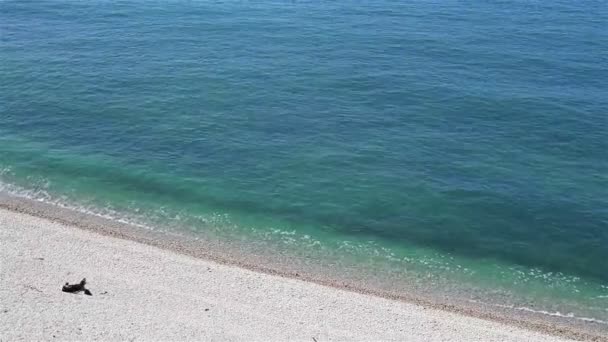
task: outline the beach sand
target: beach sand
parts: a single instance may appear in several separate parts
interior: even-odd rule
[[[360,341],[383,340],[418,341],[561,341],[565,339],[517,327],[408,303],[348,291],[295,279],[261,273],[197,258],[137,242],[104,235],[21,213],[0,209],[0,340],[215,340],[279,341],[288,340],[311,341]],[[65,293],[60,290],[65,282],[75,283],[86,277],[93,296]]]

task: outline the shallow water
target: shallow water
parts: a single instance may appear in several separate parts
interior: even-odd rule
[[[303,256],[315,255],[329,264],[355,263],[368,267],[373,275],[402,273],[406,277],[430,277],[442,286],[476,287],[497,292],[515,304],[533,302],[542,308],[608,321],[608,288],[608,142],[608,62],[601,50],[607,34],[608,11],[604,3],[506,1],[469,6],[458,2],[334,2],[72,1],[1,1],[0,10],[0,189],[167,229],[211,232],[223,238],[259,242]]]

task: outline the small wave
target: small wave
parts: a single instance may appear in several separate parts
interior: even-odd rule
[[[135,219],[129,218],[110,208],[104,208],[100,209],[96,207],[82,205],[70,203],[66,198],[58,198],[51,196],[46,189],[48,186],[48,182],[45,182],[43,186],[33,189],[27,189],[14,185],[3,182],[0,179],[0,191],[11,196],[53,205],[58,207],[76,212],[101,218],[149,230],[154,230],[156,229]]]
[[[475,300],[469,299],[468,301],[473,303],[477,303],[489,305],[502,308],[521,311],[539,314],[555,317],[573,319],[589,323],[595,323],[599,324],[608,325],[608,321],[600,320],[600,319],[578,316],[577,316],[572,313],[567,313],[565,314],[558,311],[552,312],[544,310],[540,310],[534,309],[528,307],[511,305],[499,304],[488,303],[482,302]]]
[[[130,213],[121,212],[106,206],[102,207],[77,203],[63,196],[54,196],[49,193],[50,183],[42,179],[37,179],[33,188],[29,189],[5,182],[0,179],[0,192],[13,196],[53,205],[76,212],[114,221],[152,231],[163,230],[157,225],[147,224],[143,217],[147,214],[138,208],[129,208]],[[392,249],[378,245],[375,241],[340,240],[337,244],[337,250],[357,254],[362,253],[377,258],[384,258],[391,261],[400,263],[400,270],[412,274],[419,272],[427,277],[439,277],[439,273],[431,275],[427,270],[441,271],[445,273],[457,273],[471,276],[477,272],[461,265],[452,256],[440,255],[420,255],[416,253],[405,255],[396,255]],[[331,248],[326,241],[322,242],[318,239],[289,228],[275,228],[269,230],[250,228],[255,232],[267,238],[271,235],[290,246],[296,244],[314,248],[316,252],[321,248]],[[595,318],[577,316],[572,313],[553,312],[520,306],[486,303],[482,303],[502,308],[576,320],[586,322],[608,325],[608,321]],[[533,269],[527,272],[513,267],[507,267],[510,272],[524,278],[541,279],[545,280],[555,278],[562,279],[566,283],[575,283],[580,282],[580,278],[576,277],[569,279],[561,273],[553,274],[545,274],[539,269]],[[213,215],[195,216],[194,218],[212,227],[216,226],[227,227],[233,224],[227,214],[211,214]],[[11,176],[10,168],[0,169],[0,176]],[[157,210],[163,216],[171,215],[162,207]],[[597,299],[606,299],[608,295],[599,295]],[[173,217],[181,221],[180,213]],[[600,285],[604,289],[608,289],[607,285]]]

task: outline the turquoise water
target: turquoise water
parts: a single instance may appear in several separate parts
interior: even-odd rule
[[[608,113],[607,6],[602,2],[537,2],[512,0],[469,5],[454,1],[431,2],[227,1],[0,1],[0,178],[3,190],[134,220],[151,226],[195,232],[211,231],[227,239],[267,240],[298,255],[321,255],[329,263],[344,259],[374,268],[376,274],[402,272],[408,277],[423,275],[506,292],[600,320],[608,320]]]

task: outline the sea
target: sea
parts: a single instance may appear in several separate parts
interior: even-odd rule
[[[337,279],[349,272],[368,285],[384,283],[393,290],[432,289],[446,297],[576,320],[608,329],[608,4],[604,1],[526,0],[466,1],[326,0],[120,0],[1,0],[0,5],[0,192],[137,225],[153,230],[231,241],[267,256],[280,252],[285,266],[307,259]]]

